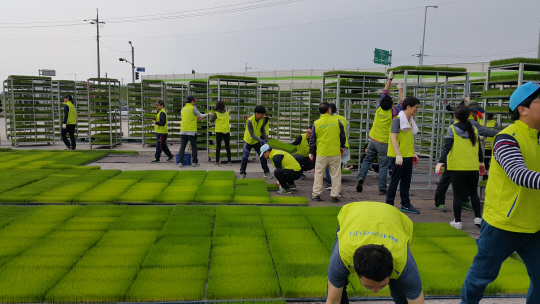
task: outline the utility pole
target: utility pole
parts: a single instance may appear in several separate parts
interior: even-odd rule
[[[131,47],[132,59],[132,82],[135,83],[135,73],[134,56],[134,48],[131,41],[127,42],[129,43]]]
[[[539,31],[539,40],[538,45],[537,58],[540,59],[540,29]]]
[[[99,13],[97,8],[96,11],[96,19],[87,19],[83,21],[89,21],[90,24],[94,24],[96,25],[97,33],[97,64],[98,74],[98,78],[100,78],[100,58],[99,39],[100,35],[99,34],[99,29],[100,25],[105,24],[105,22],[99,21]]]

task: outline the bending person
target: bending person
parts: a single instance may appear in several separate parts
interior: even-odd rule
[[[277,194],[290,194],[292,190],[296,190],[296,186],[294,181],[299,179],[302,175],[302,171],[300,165],[292,155],[286,152],[279,150],[270,148],[268,144],[266,144],[261,147],[261,151],[260,158],[264,158],[265,160],[270,159],[275,168],[274,175],[278,181],[281,187],[281,190],[277,191]]]

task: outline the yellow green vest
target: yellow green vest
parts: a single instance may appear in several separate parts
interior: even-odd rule
[[[63,103],[69,107],[68,117],[67,120],[66,125],[76,125],[77,123],[77,114],[75,106],[73,105],[71,101],[66,101],[68,102]]]
[[[292,155],[286,152],[280,150],[272,149],[272,150],[269,157],[273,164],[275,168],[275,165],[273,159],[274,155],[284,155],[284,157],[282,161],[282,168],[285,169],[289,169],[295,171],[301,171],[301,169],[300,165]]]
[[[297,150],[296,154],[303,155],[301,156],[308,157],[309,155],[309,141],[307,138],[307,137],[306,133],[305,133],[301,135],[302,137],[301,143],[297,146]]]
[[[454,138],[454,142],[452,147],[448,155],[447,160],[447,170],[456,171],[479,171],[478,150],[479,144],[478,135],[478,131],[474,127],[476,139],[476,144],[473,146],[470,139],[465,139],[458,135],[455,130],[455,125],[449,126],[452,130]]]
[[[486,137],[485,140],[485,147],[483,147],[487,150],[492,150],[494,141],[494,137]],[[495,120],[487,120],[486,123],[486,127],[494,129],[496,122]],[[483,120],[480,120],[478,124],[483,125]]]
[[[398,134],[397,139],[399,150],[403,158],[410,157],[414,157],[414,140],[412,132],[412,128],[411,130],[405,132],[400,130]],[[388,143],[388,147],[387,156],[396,158],[397,154],[394,150],[392,142],[390,138],[389,138]],[[397,116],[393,119],[399,119],[399,116]],[[389,131],[389,137],[391,133],[391,132],[391,128]]]
[[[197,118],[195,114],[193,114],[193,111],[194,107],[191,103],[187,103],[186,106],[183,107],[181,111],[181,131],[197,131]]]
[[[392,120],[392,109],[384,110],[380,107],[376,110],[373,125],[368,135],[375,140],[382,143],[387,143],[390,141],[389,136],[389,131],[391,126]]]
[[[411,220],[398,209],[388,204],[376,202],[355,202],[346,205],[341,208],[338,218],[340,230],[337,234],[339,247],[339,253],[344,265],[348,268],[351,273],[355,272],[353,261],[353,257],[356,250],[361,246],[370,244],[383,245],[391,252],[393,259],[393,266],[394,270],[390,279],[397,279],[401,274],[407,262],[407,247],[411,240],[413,235],[413,224]]]
[[[215,128],[215,132],[224,133],[230,133],[230,125],[229,120],[230,122],[230,117],[228,111],[227,111],[223,113],[217,112],[215,112],[217,116],[216,115]]]
[[[489,178],[486,188],[486,194],[483,218],[491,225],[500,229],[507,231],[522,233],[535,233],[540,231],[540,219],[539,221],[540,207],[539,201],[540,191],[519,186],[510,179],[494,157],[491,162]],[[528,169],[536,172],[540,172],[540,144],[538,138],[538,131],[529,127],[518,119],[514,124],[507,127],[498,134],[510,134],[518,143]]]
[[[160,122],[160,113],[162,112],[164,113],[166,117],[165,124],[164,126],[160,126],[156,124],[154,126],[155,133],[166,134],[168,134],[168,127],[167,114],[164,108],[161,108],[156,115],[156,122]]]
[[[341,144],[340,139],[340,135],[339,120],[336,116],[332,116],[327,113],[321,115],[319,119],[314,122],[316,135],[317,156],[337,156],[341,155],[340,146]]]
[[[247,120],[252,122],[253,129],[254,135],[260,138],[261,136],[261,126],[262,128],[264,122],[264,118],[259,120],[260,121],[256,121],[255,116],[256,115],[253,115]],[[247,127],[247,121],[246,123],[246,127],[243,140],[248,144],[250,145],[254,145],[259,142],[258,141],[252,138]]]
[[[344,127],[345,134],[346,140],[345,147],[348,148],[349,148],[348,138],[347,129],[347,119],[344,117],[340,115],[334,115],[337,117]]]

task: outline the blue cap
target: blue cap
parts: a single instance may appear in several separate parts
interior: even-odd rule
[[[536,81],[532,81],[524,84],[518,87],[512,94],[510,98],[510,102],[509,107],[511,111],[514,111],[523,101],[529,97],[538,90],[540,89],[540,82]]]
[[[270,146],[268,144],[264,144],[260,149],[260,153],[259,157],[262,158],[264,153],[270,149]]]

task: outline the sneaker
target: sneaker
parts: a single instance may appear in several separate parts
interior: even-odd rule
[[[76,147],[72,147],[71,150],[76,150]]]
[[[159,160],[154,158],[151,162],[152,163],[158,163],[161,161]]]
[[[228,163],[228,166],[232,166],[232,162],[230,160]]]
[[[445,205],[439,205],[435,207],[438,211],[442,212],[446,212]]]
[[[63,150],[72,150],[72,148],[71,147],[67,147]]]
[[[184,167],[185,166],[181,163],[179,163],[176,165],[180,168]]]
[[[339,198],[337,197],[332,197],[332,200],[331,198],[332,203],[336,203],[340,202]]]
[[[291,190],[289,189],[288,189],[283,188],[275,193],[279,194],[291,194]]]
[[[324,190],[331,190],[332,186],[331,184],[327,184],[324,188],[326,189]]]
[[[454,221],[450,222],[450,225],[455,228],[461,230],[462,230],[462,222],[457,222]]]
[[[364,179],[362,178],[360,178],[357,182],[356,190],[357,192],[361,192],[363,191],[363,187]]]
[[[421,213],[419,211],[410,204],[408,206],[404,206],[402,205],[400,210],[403,212],[408,213],[417,214]]]
[[[246,177],[246,173],[241,173],[240,176],[241,179],[245,179]]]
[[[379,189],[379,195],[387,195],[387,190],[381,189]]]
[[[201,165],[198,163],[194,163],[193,162],[192,167],[198,167]]]
[[[170,162],[176,158],[173,156],[169,156],[171,157],[168,157],[166,161],[169,162]]]
[[[263,175],[264,178],[272,179],[273,177],[271,173],[269,172],[265,173]]]
[[[321,196],[312,196],[312,200],[315,201],[323,201],[321,198]]]
[[[221,164],[219,162],[215,162],[214,164],[215,166],[219,166]]]
[[[470,202],[468,200],[467,202],[463,202],[462,205],[462,209],[470,211],[474,210],[473,209],[473,208]]]
[[[303,173],[299,179],[300,180],[305,180],[306,177]]]
[[[474,220],[474,224],[479,227],[481,226],[482,222],[482,218],[475,217]]]
[[[297,186],[295,185],[289,185],[289,190],[293,191],[297,190]]]

